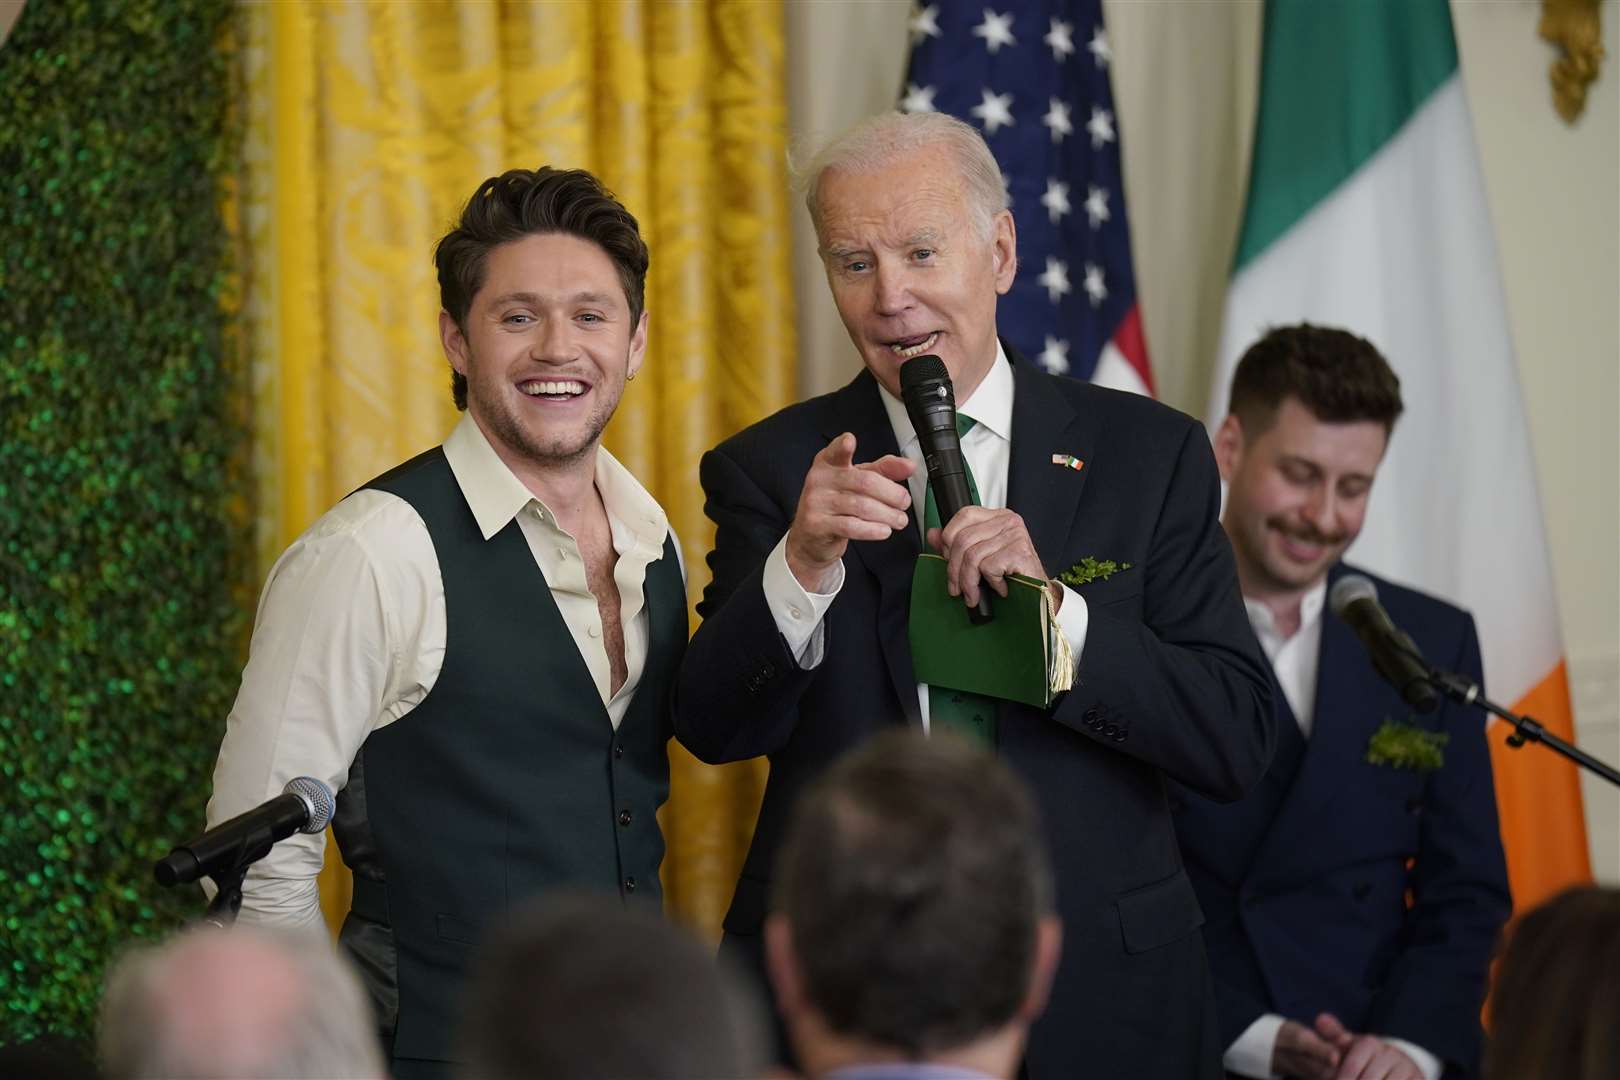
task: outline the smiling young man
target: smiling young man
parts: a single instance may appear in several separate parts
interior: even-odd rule
[[[1348,571],[1340,559],[1362,529],[1377,471],[1402,405],[1398,379],[1372,344],[1341,329],[1301,325],[1276,328],[1250,348],[1234,373],[1229,414],[1215,434],[1215,455],[1229,487],[1223,521],[1234,548],[1246,606],[1277,683],[1278,749],[1263,781],[1240,803],[1220,807],[1189,791],[1177,791],[1177,830],[1205,915],[1227,1069],[1239,1076],[1411,1080],[1477,1076],[1480,1041],[1479,1013],[1490,950],[1510,906],[1482,713],[1449,705],[1428,716],[1414,716],[1377,674],[1347,625],[1324,610],[1330,584]],[[1379,600],[1430,661],[1480,680],[1480,653],[1471,617],[1451,605],[1379,579]],[[1370,746],[1376,732],[1393,723],[1410,738],[1444,735],[1439,766],[1421,771],[1378,762]]]
[[[634,218],[587,172],[512,170],[481,185],[435,252],[443,306],[438,325],[462,419],[442,445],[369,482],[322,517],[277,560],[264,589],[248,662],[216,766],[210,825],[265,801],[296,775],[316,776],[339,794],[333,829],[356,886],[341,940],[366,977],[396,1078],[448,1075],[463,971],[487,924],[533,895],[562,887],[657,903],[663,845],[655,815],[668,788],[669,689],[687,638],[684,577],[675,540],[659,505],[599,441],[646,353],[646,250]],[[243,920],[318,927],[323,837],[298,835],[275,846],[246,877]]]
[[[1179,861],[1163,780],[1170,774],[1218,798],[1235,799],[1265,768],[1273,724],[1264,662],[1243,613],[1229,546],[1218,525],[1218,475],[1201,425],[1155,402],[1039,372],[997,338],[997,302],[1018,273],[1015,228],[996,162],[977,131],[948,115],[877,116],[834,142],[811,165],[807,194],[832,294],[865,370],[842,390],[792,406],[727,440],[704,457],[699,471],[717,531],[702,616],[676,685],[676,726],[684,744],[710,762],[770,755],[771,772],[754,838],[726,919],[724,949],[760,970],[773,859],[797,795],[843,753],[894,727],[958,731],[991,746],[1033,789],[1053,859],[1065,944],[1046,1014],[1029,1033],[1028,1076],[1219,1076],[1219,1058],[1196,900]],[[965,696],[917,683],[907,637],[912,573],[925,542],[949,558],[950,589],[975,603],[982,588],[1004,593],[1009,572],[1049,580],[1088,557],[1130,564],[1128,570],[1078,586],[1048,584],[1057,605],[1055,625],[1076,659],[1075,687],[1048,709]],[[927,520],[922,452],[898,395],[900,366],[925,352],[940,357],[951,375],[960,412],[974,421],[961,440],[980,498],[940,530]]]

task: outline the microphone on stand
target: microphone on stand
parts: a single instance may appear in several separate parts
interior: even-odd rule
[[[1329,592],[1329,605],[1333,613],[1349,624],[1368,651],[1374,667],[1383,678],[1398,690],[1403,700],[1420,712],[1431,712],[1438,704],[1439,696],[1431,680],[1428,667],[1411,637],[1396,627],[1377,599],[1377,590],[1372,581],[1363,575],[1351,574],[1338,580]]]
[[[257,807],[224,822],[187,845],[179,846],[154,864],[154,878],[165,887],[192,882],[205,875],[219,882],[221,877],[243,869],[269,852],[274,843],[297,832],[320,833],[331,822],[335,809],[335,799],[330,789],[318,779],[302,776],[289,781],[282,794]]]
[[[942,529],[963,506],[977,505],[967,481],[967,470],[957,429],[954,389],[944,362],[936,355],[929,354],[912,358],[900,367],[901,397],[919,440],[927,469],[927,483],[934,493]],[[979,625],[992,619],[990,589],[981,587],[978,606],[969,610],[970,621]]]

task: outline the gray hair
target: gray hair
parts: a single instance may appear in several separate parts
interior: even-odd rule
[[[953,157],[967,194],[973,223],[982,240],[990,238],[994,216],[1010,206],[1004,178],[994,157],[978,130],[949,114],[934,112],[905,113],[890,112],[871,117],[826,144],[795,170],[819,238],[822,226],[819,192],[821,180],[829,170],[859,174],[882,170],[905,155],[933,146],[941,146]]]
[[[183,931],[162,945],[137,947],[124,955],[110,971],[101,1006],[98,1044],[108,1080],[188,1080],[206,1078],[233,1080],[267,1077],[307,1080],[328,1077],[379,1078],[387,1076],[371,1006],[356,975],[323,937],[298,937],[245,926],[199,927]]]

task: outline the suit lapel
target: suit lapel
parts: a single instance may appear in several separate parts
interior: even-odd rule
[[[910,584],[921,545],[914,527],[893,532],[887,540],[874,542],[852,541],[848,549],[875,579],[879,592],[879,635],[888,671],[908,722],[920,726],[917,684],[909,649],[908,626]],[[857,438],[856,462],[865,462],[899,452],[894,433],[880,399],[878,384],[866,370],[831,397],[831,407],[823,417],[822,432],[828,442],[848,430]]]
[[[1021,359],[1008,343],[1002,343],[1012,361],[1015,384],[1008,483],[1008,506],[1021,514],[1037,552],[1049,574],[1059,567],[1067,551],[1087,473],[1084,466],[1078,471],[1052,464],[1053,454],[1062,453],[1089,463],[1100,425],[1087,405],[1053,392],[1049,378]]]
[[[1364,687],[1359,684],[1355,664],[1359,647],[1348,625],[1324,610],[1312,728],[1296,778],[1268,834],[1263,855],[1271,867],[1291,866],[1303,859],[1308,867],[1317,822],[1334,810],[1333,802],[1355,773],[1354,767],[1364,754],[1368,731]],[[1330,575],[1330,583],[1340,572],[1337,567]]]

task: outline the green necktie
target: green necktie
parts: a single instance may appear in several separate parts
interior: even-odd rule
[[[996,700],[990,697],[929,684],[930,727],[934,731],[953,730],[993,748],[996,742]],[[926,485],[924,518],[925,542],[927,529],[940,527],[941,522],[932,485]],[[959,411],[955,420],[959,437],[963,437],[977,422]],[[979,492],[971,469],[963,455],[967,483],[975,504],[979,503]]]

